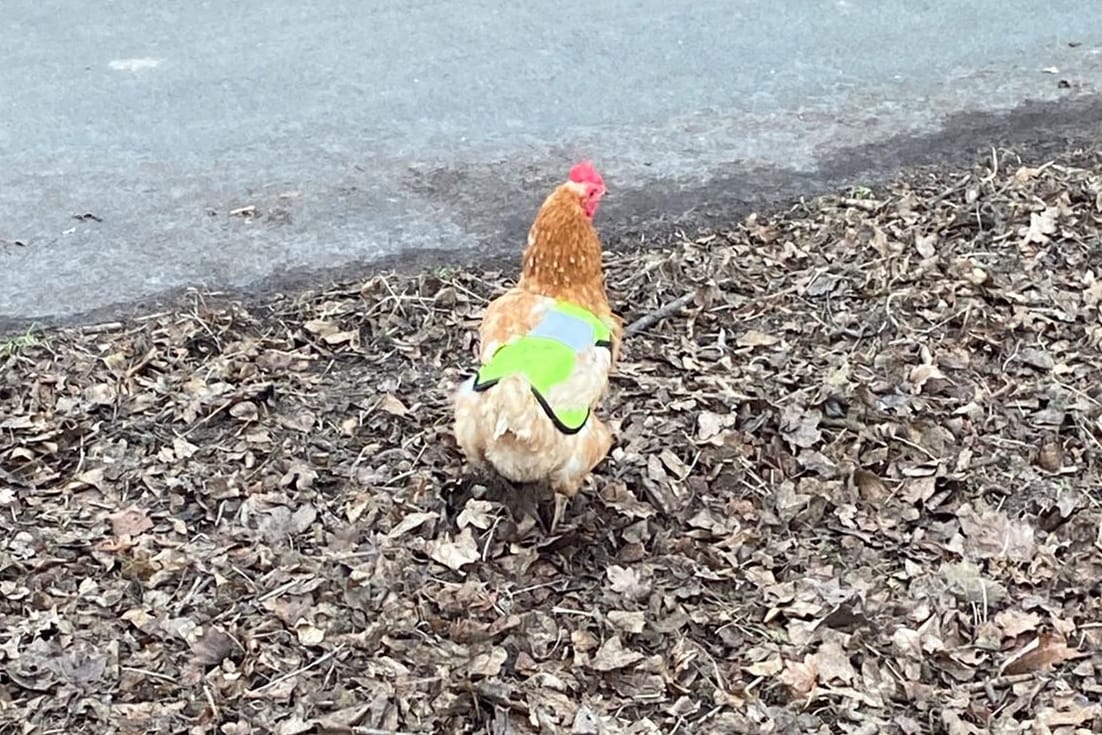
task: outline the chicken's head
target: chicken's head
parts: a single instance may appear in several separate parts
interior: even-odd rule
[[[572,167],[569,174],[569,181],[582,185],[581,204],[587,217],[592,219],[599,205],[600,200],[607,192],[603,179],[594,167],[589,161],[581,161]]]

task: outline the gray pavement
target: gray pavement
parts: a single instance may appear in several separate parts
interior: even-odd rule
[[[570,5],[545,0],[370,3],[356,0],[168,3],[5,0],[5,38],[0,52],[0,322],[105,316],[187,286],[239,289],[275,288],[304,274],[354,274],[417,257],[458,262],[519,251],[528,222],[549,186],[579,156],[593,157],[613,193],[597,217],[610,240],[650,222],[726,216],[757,201],[808,193],[839,181],[882,177],[900,166],[959,155],[992,135],[1044,140],[1102,133],[1102,4],[1082,1],[973,0],[970,4],[908,0],[696,0],[614,0]]]

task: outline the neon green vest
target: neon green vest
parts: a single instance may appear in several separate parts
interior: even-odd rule
[[[583,406],[555,409],[548,404],[545,397],[550,389],[568,379],[573,372],[578,353],[592,346],[611,348],[611,329],[588,310],[569,302],[557,301],[531,332],[500,347],[486,364],[482,365],[476,374],[473,389],[477,391],[487,390],[504,377],[515,374],[524,374],[531,385],[533,393],[549,417],[559,430],[567,434],[574,434],[583,427],[589,416],[589,406]]]

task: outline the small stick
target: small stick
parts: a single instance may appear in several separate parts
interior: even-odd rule
[[[1036,677],[1033,673],[1026,673],[1014,675],[1003,675],[981,681],[973,682],[965,686],[966,691],[977,692],[989,687],[994,688],[1003,688],[1011,686],[1017,683],[1028,681]]]
[[[685,294],[673,301],[641,317],[630,324],[625,330],[625,335],[633,335],[641,332],[676,313],[695,299],[697,295],[696,289]]]
[[[886,202],[872,199],[849,198],[845,198],[840,201],[843,205],[857,208],[867,212],[875,212],[886,204]]]
[[[120,330],[124,327],[124,323],[116,321],[81,327],[79,329],[82,335],[96,335],[108,332]]]
[[[250,690],[249,693],[255,696],[305,672],[309,670],[317,667],[329,660],[343,649],[338,646],[311,662],[293,671],[278,677],[257,688]]]

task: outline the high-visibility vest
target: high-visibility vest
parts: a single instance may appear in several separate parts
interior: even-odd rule
[[[589,418],[590,409],[588,405],[555,407],[550,406],[545,397],[552,388],[568,379],[573,373],[579,353],[593,346],[611,348],[611,329],[595,315],[582,307],[566,301],[556,301],[554,305],[530,332],[501,346],[486,364],[482,365],[476,373],[473,390],[485,391],[507,376],[522,373],[528,380],[535,397],[557,428],[564,433],[571,434],[579,432]]]

